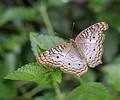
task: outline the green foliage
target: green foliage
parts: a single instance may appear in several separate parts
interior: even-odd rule
[[[117,27],[115,28],[119,30],[120,22],[119,18],[120,20],[120,14],[115,11],[115,12],[102,13],[101,16],[98,17],[99,20],[103,20],[103,19],[107,22],[109,22],[110,26],[112,26]]]
[[[37,97],[33,100],[56,100],[56,98],[54,94],[47,93],[47,95],[46,93],[43,97],[39,96],[41,97]]]
[[[5,65],[10,67],[6,70],[9,72],[11,72],[15,70],[15,57],[14,53],[11,52],[7,54],[5,59],[6,63],[7,64]]]
[[[61,81],[61,76],[59,71],[58,70],[54,70],[53,72],[52,68],[50,71],[50,67],[49,69],[47,65],[47,67],[43,65],[40,65],[35,63],[31,63],[29,64],[25,64],[27,65],[23,66],[17,70],[6,76],[5,79],[20,80],[32,81],[37,83],[40,84],[46,84],[50,82],[51,80],[50,76],[51,78],[52,76],[51,77],[52,73],[54,77],[55,75],[54,80],[60,83]]]
[[[61,71],[57,69],[56,69],[55,73],[54,71],[51,73],[54,81],[59,82],[57,83],[61,83],[62,78],[61,73]]]
[[[108,0],[98,0],[100,1],[96,0],[90,0],[89,3],[88,7],[95,12],[98,13],[105,9],[105,8],[107,5]]]
[[[52,24],[53,22],[53,27],[58,31],[62,31],[60,32],[66,34],[69,33],[69,35],[71,31],[70,24],[70,23],[67,17],[61,14],[57,11],[52,12],[52,10],[49,14],[51,18]],[[54,16],[55,16],[55,17],[54,18]],[[59,20],[59,21],[58,22],[58,20]],[[60,29],[60,27],[61,27],[61,28]]]
[[[25,64],[27,65],[23,66],[17,70],[10,74],[6,77],[5,77],[6,79],[19,80],[24,80],[36,82],[40,84],[46,84],[50,82],[52,78],[49,77],[54,77],[53,80],[59,83],[61,82],[61,71],[57,69],[53,70],[51,70],[53,69],[49,70],[49,66],[45,65],[41,65],[36,63],[31,63],[29,64]],[[46,49],[51,47],[57,43],[59,43],[63,42],[63,39],[59,38],[56,36],[40,35],[36,33],[35,35],[35,33],[31,33],[30,36],[31,43],[32,49],[34,53],[35,56],[38,57],[39,51],[36,51],[40,48],[43,49],[41,50]],[[47,45],[47,46],[45,45],[46,43]]]
[[[58,6],[62,5],[63,1],[62,3],[62,0],[49,0],[48,3],[50,6]]]
[[[83,82],[92,82],[96,80],[96,76],[95,72],[92,72],[94,71],[89,69],[89,71],[79,78],[81,78],[85,81]]]
[[[45,74],[47,71],[47,69],[46,71],[44,67],[39,65],[35,63],[30,63],[32,64],[28,64],[22,67],[10,74],[5,77],[5,79],[19,80],[23,80],[32,81],[39,83],[46,83],[50,80],[47,79],[49,79],[49,75]],[[45,77],[46,76],[48,77]]]
[[[26,41],[27,38],[26,37],[14,35],[15,36],[12,36],[7,39],[6,40],[3,45],[4,49],[9,50],[10,50],[16,53],[20,53],[22,51],[20,51],[22,47],[22,46]]]
[[[38,55],[39,53],[44,51],[45,50],[50,48],[56,45],[64,42],[64,40],[63,39],[56,36],[52,36],[40,34],[40,35],[36,33],[31,33],[30,36],[31,44],[33,52],[36,57],[38,57]]]
[[[113,33],[108,32],[110,33],[106,34],[106,37],[104,45],[104,52],[105,50],[104,55],[104,59],[106,63],[111,63],[113,60],[119,49],[118,48],[120,43],[119,40],[119,34],[113,32]],[[112,40],[112,41],[111,42],[111,40]]]
[[[116,63],[116,64],[120,62],[120,56],[119,54],[117,58],[116,56],[116,60],[115,58],[114,63]]]
[[[15,21],[15,19],[18,20],[25,20],[29,21],[30,19],[30,21],[35,19],[37,15],[37,12],[33,9],[29,8],[25,8],[19,7],[17,8],[12,8],[7,10],[1,17],[0,25],[2,26],[3,25],[10,21]]]
[[[76,88],[69,94],[68,99],[69,100],[73,100],[73,98],[76,98],[78,100],[109,100],[109,94],[107,90],[102,84],[98,83],[90,82],[92,83],[85,83],[80,86]]]
[[[0,98],[2,98],[8,100],[13,99],[16,95],[16,88],[13,86],[9,86],[11,85],[5,84],[0,82],[0,89],[1,93],[0,94]]]
[[[112,86],[115,90],[120,91],[120,63],[115,64],[117,63],[109,65],[104,66],[103,71],[105,74],[105,82],[106,80],[108,84],[111,85],[112,85]]]

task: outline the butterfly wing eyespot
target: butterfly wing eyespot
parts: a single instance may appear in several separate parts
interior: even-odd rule
[[[56,58],[59,58],[59,56],[56,56]]]

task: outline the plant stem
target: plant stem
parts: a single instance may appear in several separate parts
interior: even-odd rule
[[[58,84],[54,79],[54,77],[52,77],[53,83],[54,88],[57,96],[58,100],[64,100],[64,96],[62,92],[61,92]]]
[[[54,35],[54,31],[50,21],[49,17],[47,13],[47,9],[45,3],[41,2],[41,4],[39,10],[43,19],[44,22],[48,31],[49,35]]]
[[[118,97],[119,99],[119,95],[116,89],[114,87],[111,92],[111,100],[117,100]]]

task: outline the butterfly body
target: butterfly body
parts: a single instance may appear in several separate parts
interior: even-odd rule
[[[104,39],[105,35],[103,34],[103,30],[107,30],[108,29],[108,25],[104,22],[99,22],[101,23],[97,23],[91,26],[79,33],[79,35],[74,39],[76,40],[71,40],[67,43],[65,43],[61,45],[59,45],[54,48],[52,48],[46,51],[37,58],[38,63],[43,64],[48,64],[56,67],[60,67],[63,71],[73,73],[77,75],[81,75],[85,73],[88,69],[88,67],[86,66],[94,67],[102,63],[101,59],[103,52],[103,44],[102,46]]]

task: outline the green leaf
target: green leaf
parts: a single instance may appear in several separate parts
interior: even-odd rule
[[[113,60],[119,49],[118,50],[119,46],[119,34],[112,33],[108,32],[110,33],[106,34],[106,36],[104,44],[104,53],[103,57],[106,63],[111,63]]]
[[[0,92],[1,90],[0,94],[0,98],[4,99],[5,100],[12,100],[17,94],[17,92],[15,86],[14,87],[10,85],[3,83],[0,82]]]
[[[120,63],[120,55],[114,59],[114,63]]]
[[[107,3],[108,0],[90,0],[88,7],[93,11],[97,13],[101,11],[102,9],[103,11],[103,7],[104,8],[106,3]]]
[[[41,65],[36,63],[30,63],[28,64],[27,64],[23,66],[20,68],[19,68],[15,71],[6,76],[5,79],[18,80],[32,81],[37,83],[40,84],[48,84],[50,81],[51,83],[51,81],[54,75],[54,80],[60,83],[61,81],[61,74],[60,70],[56,69],[55,70],[49,66],[45,65]]]
[[[20,7],[18,8],[11,8],[7,10],[6,11],[1,17],[0,20],[0,26],[1,26],[5,24],[10,21],[17,19],[18,21],[18,19],[27,20],[29,21],[30,19],[30,21],[34,19],[35,21],[37,14],[36,10],[35,10],[31,8],[24,8]]]
[[[40,36],[36,33],[37,34],[31,33],[30,33],[30,38],[32,50],[35,56],[38,57],[39,53],[39,48],[40,46],[39,43],[40,45],[39,40],[38,36]]]
[[[57,69],[53,70],[54,69],[50,68],[46,65],[42,65],[34,63],[29,63],[31,64],[26,64],[26,65],[22,67],[10,74],[6,77],[5,77],[6,79],[19,80],[23,80],[36,82],[41,84],[45,84],[50,82],[52,78],[52,74],[51,76],[52,73],[56,82],[57,81],[59,84],[61,81],[61,71]],[[39,48],[46,49],[51,48],[51,46],[55,45],[57,43],[63,42],[63,39],[60,38],[55,36],[41,35],[36,34],[32,33],[31,32],[30,37],[31,42],[33,53],[34,51],[35,56],[38,56],[39,52],[38,48],[39,50]]]
[[[31,63],[29,64],[25,64],[27,65],[20,67],[22,68],[19,68],[15,71],[5,77],[5,79],[19,80],[23,80],[36,82],[40,84],[45,84],[50,82],[50,72],[49,74],[50,69],[46,67],[48,67],[48,66],[36,64],[37,63]]]
[[[63,4],[62,0],[48,0],[48,5],[51,6],[58,6],[56,7],[61,6],[62,6],[62,2]]]
[[[73,90],[69,95],[67,100],[73,100],[74,97],[76,100],[111,100],[109,98],[109,94],[107,90],[102,84],[93,82],[89,82],[91,83],[85,83]]]
[[[5,75],[7,71],[6,72],[6,67],[2,67],[6,65],[1,61],[0,62],[0,82],[2,80],[4,75]]]
[[[26,42],[27,38],[24,36],[17,35],[13,35],[11,36],[7,39],[6,40],[3,44],[3,46],[5,49],[14,51],[16,53],[20,53],[22,45]]]
[[[109,26],[112,27],[117,28],[119,31],[120,21],[120,14],[118,12],[112,11],[114,12],[103,13],[103,12],[98,16],[98,20],[103,20],[109,23]],[[113,33],[113,30],[112,31]]]
[[[60,33],[71,33],[70,29],[71,31],[70,23],[69,19],[60,13],[61,12],[57,10],[55,11],[51,11],[50,10],[49,15],[51,19],[51,22],[55,30],[59,31]],[[63,10],[65,10],[64,8]],[[70,34],[66,34],[68,35]],[[54,17],[55,16],[57,17]],[[59,21],[58,22],[58,20],[59,20]]]
[[[10,52],[6,54],[5,59],[5,65],[7,68],[8,73],[9,72],[12,72],[15,68],[16,59],[16,55],[12,52]]]
[[[54,69],[57,71],[52,72],[52,74],[53,78],[56,82],[61,83],[62,75],[61,76],[62,72],[61,73],[60,69]]]
[[[52,36],[46,35],[35,33],[30,33],[30,37],[32,49],[35,56],[38,57],[38,55],[40,52],[39,48],[41,48],[42,52],[44,52],[42,51],[50,48],[56,45],[64,42],[64,40],[63,39],[56,36]]]
[[[113,88],[119,91],[120,91],[120,63],[115,63],[113,64],[107,65],[102,68],[104,69],[102,69],[105,74],[104,73],[105,81],[107,81],[107,82],[110,86],[111,84]]]
[[[82,78],[83,82],[92,82],[96,80],[96,74],[93,72],[94,71],[89,69],[89,71],[80,77],[78,78]]]
[[[56,95],[54,93],[48,92],[50,93],[47,93],[42,96],[35,97],[34,100],[57,100]]]

